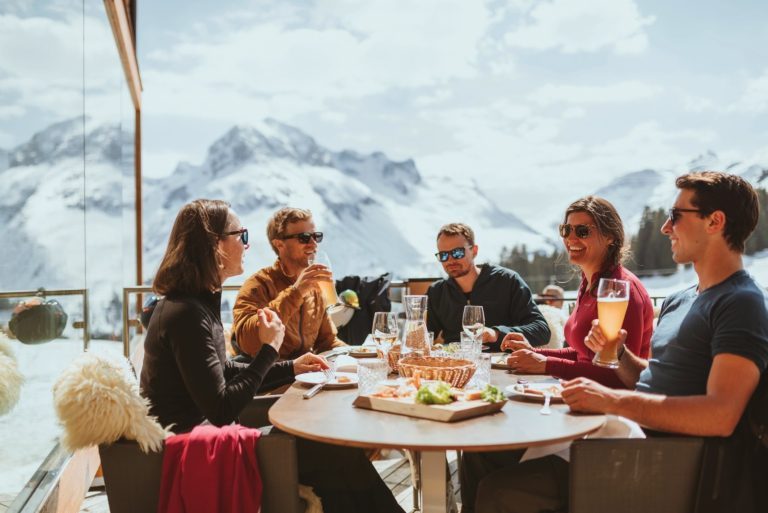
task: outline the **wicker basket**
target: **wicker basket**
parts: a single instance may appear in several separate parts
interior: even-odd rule
[[[392,373],[398,373],[398,363],[400,359],[401,353],[401,344],[398,343],[393,345],[388,352],[388,356],[387,357],[390,369]]]
[[[398,361],[399,372],[402,376],[409,377],[413,376],[415,370],[419,370],[421,379],[432,380],[440,380],[448,383],[455,387],[460,388],[464,386],[472,377],[476,369],[475,364],[469,360],[463,359],[444,357],[406,357]]]

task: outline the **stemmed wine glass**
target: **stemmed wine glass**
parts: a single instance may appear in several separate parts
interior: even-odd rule
[[[464,332],[471,336],[476,343],[481,342],[480,337],[485,327],[485,320],[483,307],[478,305],[466,305],[463,310],[462,325]]]
[[[398,335],[398,329],[397,314],[393,312],[375,312],[372,327],[372,337],[376,345],[382,352],[385,357],[397,339]]]

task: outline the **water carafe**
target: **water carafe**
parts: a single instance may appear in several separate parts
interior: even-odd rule
[[[427,301],[428,299],[426,295],[405,295],[404,300],[406,319],[402,333],[401,344],[401,357],[410,356],[429,356],[431,349],[426,322],[427,312]]]

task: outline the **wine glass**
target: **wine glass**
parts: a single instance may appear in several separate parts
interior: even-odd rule
[[[398,329],[397,314],[393,312],[375,312],[372,327],[372,337],[376,345],[382,352],[385,357],[390,349],[397,339],[398,335]]]
[[[471,336],[476,343],[481,342],[480,337],[485,327],[485,320],[483,307],[479,305],[466,305],[463,310],[462,325],[464,332]]]
[[[339,300],[335,288],[335,283],[332,278],[332,281],[318,281],[317,284],[320,290],[326,309],[332,308],[339,304]],[[330,271],[332,270],[331,261],[327,254],[323,251],[318,250],[314,255],[309,256],[308,261],[308,265],[319,264],[325,266]]]

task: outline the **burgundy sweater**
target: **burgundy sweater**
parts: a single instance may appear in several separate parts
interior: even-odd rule
[[[614,388],[626,388],[617,375],[615,370],[596,366],[591,363],[595,353],[586,347],[584,340],[591,328],[591,321],[597,318],[597,297],[587,290],[587,280],[583,274],[575,308],[565,325],[564,334],[569,347],[562,349],[534,349],[534,351],[547,356],[546,372],[558,378],[571,379],[582,376]],[[625,345],[634,354],[647,359],[650,352],[650,340],[653,329],[653,309],[651,300],[644,286],[635,275],[619,265],[608,277],[630,281],[630,299],[623,325],[628,334]],[[595,275],[592,280],[598,280],[599,276]]]

